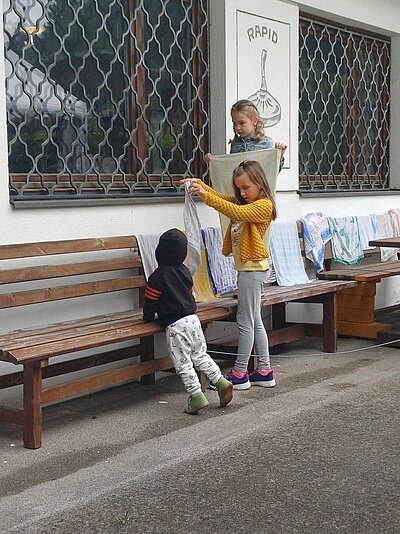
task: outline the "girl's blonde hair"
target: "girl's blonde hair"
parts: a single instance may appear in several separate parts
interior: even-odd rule
[[[264,126],[259,114],[257,107],[249,100],[244,99],[238,101],[232,105],[231,110],[231,114],[235,112],[239,112],[243,113],[251,120],[257,119],[257,122],[255,126],[255,140],[260,141],[264,136]],[[229,141],[231,144],[232,140]]]
[[[233,170],[232,180],[235,199],[237,204],[246,204],[246,201],[241,197],[239,188],[235,185],[235,179],[246,173],[251,182],[259,186],[260,190],[260,197],[269,199],[272,204],[272,220],[276,220],[277,216],[276,203],[274,195],[271,190],[264,171],[260,164],[256,161],[246,160],[238,164],[240,165]]]

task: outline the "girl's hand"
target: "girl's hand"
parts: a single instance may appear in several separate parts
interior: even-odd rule
[[[206,153],[204,157],[204,161],[208,164],[209,164],[212,158],[212,157],[211,153]]]
[[[186,187],[186,183],[189,182],[190,184],[189,189],[189,193],[193,195],[197,195],[202,198],[206,195],[206,190],[201,186],[200,181],[198,178],[188,178],[184,179],[181,179],[180,182],[182,187]]]
[[[286,145],[282,142],[276,142],[275,144],[275,148],[276,148],[282,151],[282,157],[287,147],[287,145]]]

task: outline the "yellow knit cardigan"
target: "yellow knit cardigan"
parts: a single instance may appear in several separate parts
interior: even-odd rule
[[[240,258],[242,262],[251,261],[256,261],[264,259],[269,256],[268,252],[263,240],[264,235],[271,223],[273,207],[271,200],[266,198],[262,198],[251,203],[243,205],[236,204],[235,197],[222,194],[216,191],[198,178],[198,183],[206,190],[206,194],[203,199],[206,204],[234,221],[243,222],[243,233],[240,244]],[[231,222],[224,237],[222,253],[226,256],[232,253]]]

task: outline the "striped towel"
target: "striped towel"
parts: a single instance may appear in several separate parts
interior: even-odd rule
[[[301,218],[302,228],[303,226],[304,244],[306,257],[313,262],[318,273],[324,269],[324,260],[325,246],[328,241],[333,238],[329,226],[327,217],[321,213],[310,213]]]
[[[298,236],[297,225],[295,221],[285,222],[275,222],[272,225],[271,237],[269,247],[276,275],[277,282],[279,286],[288,286],[306,283],[310,281],[306,273],[300,248]]]
[[[328,218],[329,226],[332,233],[332,251],[333,259],[338,262],[349,265],[357,263],[364,257],[363,249],[361,244],[357,222],[357,219],[354,215],[349,217],[344,217]]]
[[[220,295],[237,290],[237,273],[234,267],[234,260],[232,256],[225,257],[222,253],[222,233],[220,228],[209,227],[201,230],[206,253],[210,277],[215,293]]]

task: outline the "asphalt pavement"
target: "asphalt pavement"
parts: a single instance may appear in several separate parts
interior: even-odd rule
[[[253,386],[249,391],[235,392],[232,404],[220,410],[216,391],[206,391],[211,406],[195,417],[183,413],[186,395],[176,375],[165,375],[152,387],[135,383],[49,407],[44,410],[43,448],[35,451],[23,449],[20,429],[9,424],[0,424],[0,534],[95,533],[113,534],[126,533],[302,533],[400,533],[399,495],[400,433],[399,427],[400,351],[389,347],[372,347],[373,343],[365,340],[339,339],[339,354],[320,354],[321,340],[306,339],[286,346],[282,354],[272,359],[278,386],[268,389]]]

